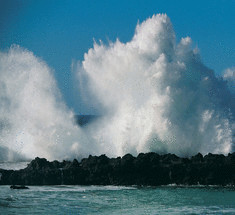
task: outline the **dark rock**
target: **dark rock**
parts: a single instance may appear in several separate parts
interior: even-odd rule
[[[130,154],[128,154],[122,157],[113,158],[109,158],[105,155],[97,156],[91,156],[83,159],[79,162],[75,159],[72,161],[56,161],[50,162],[43,158],[36,158],[24,169],[15,171],[11,170],[6,170],[0,169],[0,185],[8,185],[12,184],[25,185],[58,185],[63,184],[76,185],[149,185],[153,186],[164,185],[173,183],[177,184],[194,185],[200,184],[205,185],[235,185],[235,153],[228,154],[228,156],[213,154],[210,153],[203,157],[200,153],[190,158],[180,158],[173,154],[160,155],[156,153],[151,152],[149,153],[140,153],[136,158]]]
[[[29,188],[23,185],[19,186],[15,185],[11,185],[10,188],[13,189],[29,189]]]
[[[170,164],[178,161],[179,160],[179,156],[178,158],[175,154],[165,154],[167,155],[163,155],[162,158],[162,162],[166,164]]]
[[[192,157],[191,160],[193,163],[199,163],[203,162],[203,155],[200,153],[198,153],[198,154]]]
[[[58,161],[56,160],[51,163],[52,168],[59,169],[57,168],[61,168],[61,163]]]
[[[51,167],[51,163],[44,158],[42,158],[36,157],[35,159],[30,162],[30,164],[28,164],[27,169],[30,170],[35,170],[50,169]]]

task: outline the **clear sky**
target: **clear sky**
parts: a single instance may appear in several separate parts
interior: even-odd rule
[[[223,70],[230,67],[234,67],[235,55],[235,0],[199,0],[195,1],[183,0],[118,0],[120,1],[110,0],[95,1],[63,0],[0,0],[0,50],[6,50],[14,43],[31,51],[37,56],[43,59],[54,71],[58,85],[67,104],[71,108],[77,113],[85,114],[90,113],[90,108],[83,104],[73,83],[73,75],[71,71],[71,64],[73,60],[77,60],[82,61],[84,55],[93,45],[93,39],[97,40],[101,40],[105,42],[114,41],[119,38],[121,42],[127,42],[132,38],[138,20],[141,22],[156,13],[165,13],[171,18],[178,42],[181,37],[191,36],[194,47],[198,47],[205,65],[214,70],[217,75],[221,74]]]

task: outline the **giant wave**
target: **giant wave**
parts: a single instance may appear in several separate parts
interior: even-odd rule
[[[135,33],[131,41],[123,43],[118,40],[110,44],[97,43],[85,54],[82,64],[77,67],[78,84],[83,97],[89,98],[96,106],[101,116],[84,127],[75,125],[72,112],[63,102],[51,69],[31,52],[14,45],[6,52],[0,52],[0,159],[5,160],[32,159],[36,156],[45,157],[49,159],[81,158],[90,154],[106,154],[110,156],[119,156],[129,153],[135,154],[151,151],[162,153],[174,153],[181,156],[190,156],[199,152],[205,154],[209,152],[226,154],[233,151],[234,112],[235,108],[234,95],[234,68],[228,69],[225,73],[223,78],[216,77],[213,71],[205,66],[201,60],[198,50],[191,47],[191,37],[182,38],[177,44],[172,24],[166,14],[158,14],[137,25]]]

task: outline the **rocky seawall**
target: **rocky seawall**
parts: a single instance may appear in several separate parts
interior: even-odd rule
[[[8,170],[0,169],[0,185],[87,185],[135,185],[154,186],[171,184],[186,185],[229,185],[235,185],[235,153],[229,154],[227,156],[209,153],[203,157],[200,153],[190,158],[181,158],[173,154],[160,155],[156,153],[141,153],[136,157],[129,154],[122,157],[110,158],[104,155],[98,156],[92,156],[82,159],[80,163],[75,159],[72,161],[65,161],[61,162],[55,161],[50,162],[43,158],[36,158],[30,162],[25,169],[17,170]]]

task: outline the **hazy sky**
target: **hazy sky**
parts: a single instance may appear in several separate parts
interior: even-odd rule
[[[156,13],[165,13],[171,18],[178,42],[181,37],[191,36],[194,47],[198,47],[200,51],[202,59],[206,66],[214,70],[218,75],[227,68],[234,67],[235,51],[235,0],[209,0],[205,1],[199,0],[195,1],[181,0],[154,0],[150,1],[128,0],[130,1],[123,0],[115,1],[109,0],[95,1],[83,0],[85,1],[73,0],[64,1],[56,0],[42,0],[38,1],[26,0],[0,0],[0,50],[6,50],[14,43],[31,51],[37,56],[44,60],[54,71],[57,82],[67,104],[71,108],[77,113],[90,113],[90,108],[82,102],[78,94],[71,70],[71,64],[73,60],[83,61],[83,56],[93,45],[93,39],[98,40],[102,40],[105,44],[109,41],[115,41],[118,37],[122,43],[130,40],[134,33],[137,22],[141,22]]]

